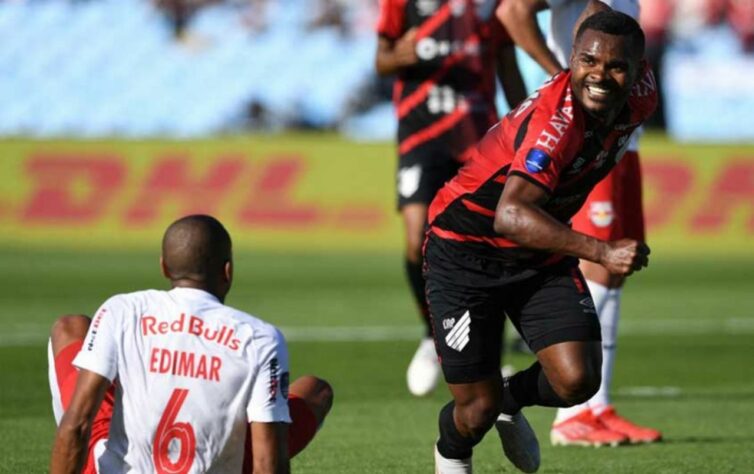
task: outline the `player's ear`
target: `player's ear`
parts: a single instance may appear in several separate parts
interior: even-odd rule
[[[161,255],[160,257],[160,264],[161,272],[164,277],[171,280],[171,276],[168,268],[163,257]]]
[[[224,274],[226,281],[230,282],[232,281],[233,273],[233,267],[232,260],[229,260],[225,263],[224,268]]]

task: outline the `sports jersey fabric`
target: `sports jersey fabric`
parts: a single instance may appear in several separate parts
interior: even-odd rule
[[[97,457],[98,472],[241,472],[249,422],[291,422],[288,407],[288,353],[282,334],[273,326],[223,304],[213,295],[197,289],[176,288],[170,291],[150,290],[115,296],[106,301],[95,314],[81,350],[74,360],[74,365],[101,375],[112,381],[117,379],[114,408],[106,450]]]
[[[397,40],[410,29],[416,28],[415,40],[418,63],[404,68],[399,72],[394,89],[394,100],[399,121],[398,133],[399,153],[403,155],[420,148],[445,150],[460,160],[464,152],[484,134],[497,120],[495,101],[495,50],[502,44],[512,42],[493,13],[500,0],[382,0],[377,29],[379,35],[390,40]]]
[[[627,103],[610,128],[595,128],[588,125],[588,115],[573,97],[570,83],[571,73],[567,71],[556,75],[488,132],[471,153],[471,157],[456,177],[444,186],[430,206],[429,215],[430,231],[448,244],[462,247],[464,251],[509,262],[513,265],[540,265],[554,262],[559,256],[542,251],[522,248],[494,231],[493,224],[496,206],[508,178],[513,175],[520,176],[545,189],[550,197],[541,207],[552,217],[567,225],[571,218],[581,207],[590,191],[621,159],[632,133],[654,110],[657,100],[656,84],[650,68],[646,68],[633,88]]]

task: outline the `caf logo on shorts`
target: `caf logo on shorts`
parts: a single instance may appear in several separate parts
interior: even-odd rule
[[[401,196],[405,198],[409,198],[417,191],[419,187],[422,169],[420,165],[417,164],[413,166],[400,169],[398,173],[398,191]]]
[[[445,340],[446,344],[451,348],[459,352],[463,350],[469,342],[470,338],[470,312],[467,310],[463,315],[453,326],[449,333],[446,335]]]
[[[607,227],[612,223],[615,216],[612,203],[608,201],[598,201],[590,203],[589,209],[589,218],[594,225],[598,227]]]

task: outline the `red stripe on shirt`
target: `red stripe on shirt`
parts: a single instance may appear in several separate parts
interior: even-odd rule
[[[417,40],[430,35],[442,25],[446,21],[450,18],[451,13],[450,6],[450,2],[440,7],[435,13],[435,14],[423,23],[417,28],[416,35]]]
[[[468,115],[468,107],[459,107],[450,114],[435,122],[431,125],[409,136],[400,143],[399,150],[400,154],[405,154],[421,144],[440,135],[452,127]]]
[[[486,208],[478,205],[466,199],[462,199],[461,201],[467,209],[473,212],[489,217],[495,217],[495,211]]]

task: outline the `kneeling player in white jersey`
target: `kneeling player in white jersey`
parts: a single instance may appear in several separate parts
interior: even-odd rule
[[[332,405],[332,390],[326,382],[313,376],[300,377],[289,386],[288,355],[284,337],[274,326],[223,304],[232,280],[231,238],[220,222],[209,216],[187,216],[173,223],[166,231],[162,244],[161,268],[174,289],[167,291],[150,290],[114,296],[102,305],[91,321],[85,316],[64,316],[53,325],[49,347],[50,367],[49,372],[57,429],[50,467],[52,474],[73,472],[238,473],[289,473],[289,458],[302,450],[315,434]]]
[[[551,433],[552,443],[558,445],[616,446],[625,443],[649,443],[661,440],[661,433],[657,430],[637,425],[617,414],[610,401],[609,393],[615,359],[617,332],[620,309],[620,301],[624,277],[611,274],[602,265],[582,260],[580,267],[587,281],[602,326],[602,350],[603,354],[602,381],[598,392],[587,402],[572,407],[559,409]],[[586,17],[600,10],[614,9],[638,19],[639,13],[639,0],[506,0],[496,12],[513,39],[520,46],[550,74],[557,74],[568,64],[575,29]],[[641,191],[641,178],[637,145],[637,133],[634,133],[620,162],[605,179],[598,183],[579,212],[573,218],[573,230],[604,240],[628,238],[644,242],[645,238]],[[536,12],[547,8],[551,10],[550,29],[546,42],[537,24]]]

